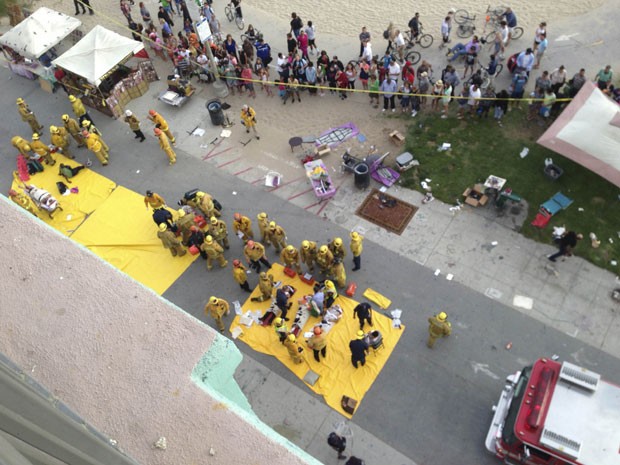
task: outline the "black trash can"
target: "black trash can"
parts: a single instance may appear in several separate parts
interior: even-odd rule
[[[221,103],[219,99],[214,99],[207,102],[206,106],[209,112],[210,117],[213,125],[220,126],[224,124],[224,115]]]
[[[370,181],[370,175],[369,168],[368,164],[363,162],[358,164],[354,167],[355,186],[360,189],[365,189],[369,187]]]

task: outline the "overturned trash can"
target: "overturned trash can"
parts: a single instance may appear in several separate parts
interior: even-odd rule
[[[224,123],[224,114],[221,103],[219,99],[214,99],[207,102],[206,106],[210,116],[213,125],[218,126],[222,126]]]
[[[355,186],[360,189],[365,189],[369,187],[370,181],[370,175],[369,168],[368,164],[363,162],[357,164],[354,168]]]

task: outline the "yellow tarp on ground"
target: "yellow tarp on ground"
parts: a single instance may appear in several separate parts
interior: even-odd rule
[[[74,167],[80,164],[59,154],[53,154],[57,162],[54,166],[44,165],[44,171],[33,175],[25,184],[32,185],[47,190],[59,203],[62,209],[55,210],[52,220],[44,210],[39,210],[37,214],[41,219],[65,235],[70,236],[89,214],[99,207],[110,195],[116,186],[114,182],[94,172],[87,168],[83,170],[73,179],[71,184],[67,183],[58,173],[60,162]],[[56,184],[59,180],[63,182],[70,188],[77,187],[80,193],[65,196],[61,195]],[[13,178],[12,188],[23,193],[23,183]]]
[[[320,318],[310,317],[298,338],[299,345],[304,348],[303,354],[304,363],[300,364],[293,363],[285,347],[280,343],[273,326],[264,327],[254,324],[249,328],[238,323],[240,316],[236,316],[230,328],[231,332],[237,325],[243,332],[238,338],[257,351],[274,356],[294,373],[299,378],[303,380],[309,368],[320,375],[318,380],[310,389],[324,397],[327,404],[348,418],[353,417],[341,408],[341,400],[343,395],[357,400],[359,406],[365,394],[370,388],[386,362],[402,334],[404,329],[393,328],[391,320],[378,312],[373,312],[373,328],[366,324],[363,331],[378,330],[383,334],[384,346],[375,353],[372,348],[366,358],[366,366],[355,369],[352,364],[349,342],[354,339],[359,327],[359,320],[353,317],[353,309],[359,303],[342,295],[335,302],[343,309],[343,316],[327,334],[327,357],[317,364],[313,356],[313,351],[307,347],[303,333],[311,331],[314,326],[320,322]],[[297,301],[305,295],[313,294],[312,287],[302,282],[298,277],[290,278],[283,273],[283,267],[275,263],[270,272],[275,280],[292,286],[297,290],[291,300],[293,304],[287,315],[290,319],[287,326],[291,329],[297,309]],[[252,302],[249,298],[242,306],[242,312],[261,310],[263,314],[270,307],[270,302]],[[259,296],[260,292],[257,287],[250,296]]]
[[[163,294],[167,289],[191,264],[197,258],[188,253],[182,257],[172,257],[169,250],[164,249],[157,235],[157,227],[152,219],[151,212],[145,210],[143,196],[120,186],[110,196],[79,228],[71,237],[85,246],[100,257],[159,294]]]

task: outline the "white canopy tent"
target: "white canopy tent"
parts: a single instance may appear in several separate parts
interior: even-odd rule
[[[48,8],[41,7],[6,33],[0,37],[0,44],[9,47],[22,56],[32,60],[36,60],[42,55],[60,42],[76,29],[82,25],[80,20]]]
[[[557,119],[539,139],[538,143],[584,166],[620,188],[620,105],[610,99],[598,89],[594,83],[586,82],[580,91]]]
[[[130,58],[135,54],[144,49],[144,45],[140,42],[124,37],[101,26],[97,25],[73,47],[52,62],[56,66],[86,79],[89,83],[98,86],[106,75],[119,64]]]

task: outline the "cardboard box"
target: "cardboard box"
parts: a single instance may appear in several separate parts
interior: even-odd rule
[[[465,203],[474,207],[483,206],[488,202],[488,197],[484,194],[484,190],[483,185],[477,184],[472,188],[468,188],[464,191],[463,195],[465,199]]]
[[[405,141],[405,137],[398,131],[394,130],[396,131],[392,131],[389,135],[391,141],[395,144],[399,146],[404,145]]]
[[[324,145],[321,145],[316,148],[316,157],[322,157],[330,153],[331,151],[330,147],[326,144],[322,144]]]

